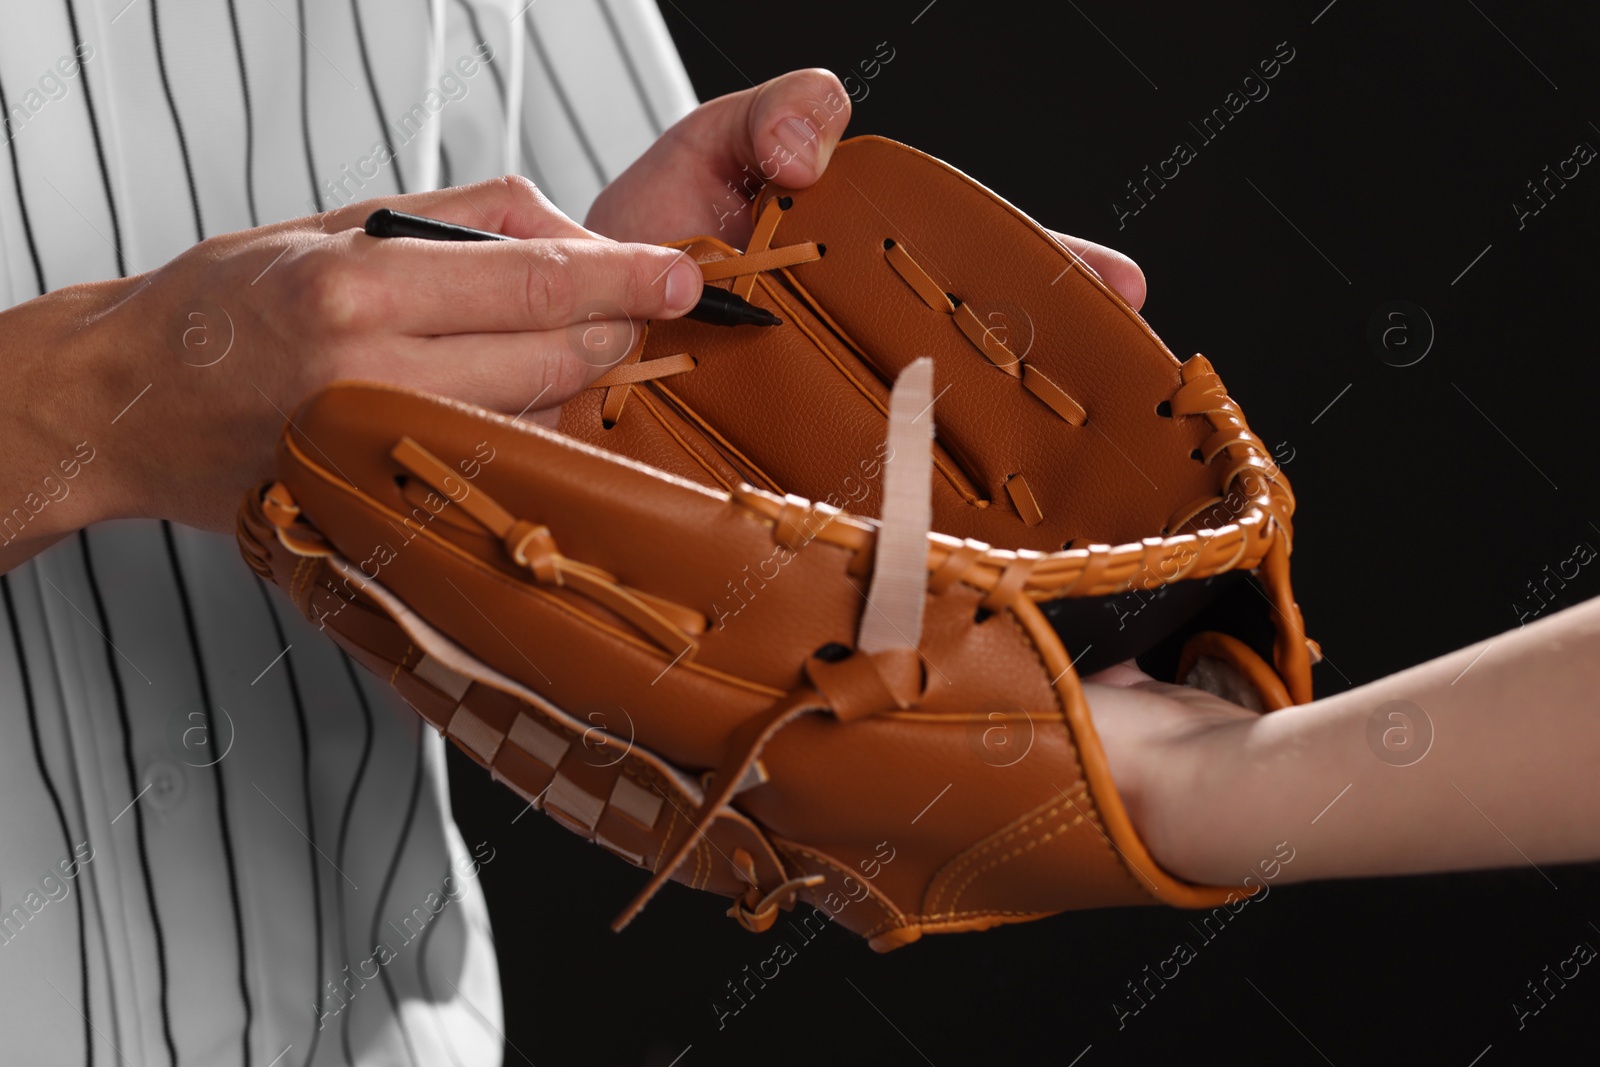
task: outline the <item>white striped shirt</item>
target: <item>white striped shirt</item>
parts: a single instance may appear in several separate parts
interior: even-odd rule
[[[0,1029],[7,1064],[499,1064],[503,1016],[485,902],[474,875],[494,850],[462,841],[450,817],[442,742],[379,680],[364,674],[247,570],[230,539],[155,522],[116,522],[80,533],[0,579]],[[570,214],[581,220],[597,192],[696,101],[658,12],[643,0],[0,0],[0,108],[7,116],[0,154],[0,308],[62,286],[153,269],[202,238],[362,199],[523,171]]]

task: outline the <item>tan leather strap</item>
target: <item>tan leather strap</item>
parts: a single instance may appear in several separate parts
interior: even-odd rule
[[[913,647],[899,647],[876,652],[857,650],[842,660],[830,661],[811,656],[805,663],[806,676],[822,695],[837,718],[847,722],[884,711],[909,709],[919,701],[923,686],[920,653]]]
[[[1182,366],[1183,382],[1170,401],[1173,416],[1205,416],[1215,430],[1201,446],[1201,458],[1207,464],[1224,455],[1230,462],[1220,481],[1224,496],[1212,496],[1186,505],[1173,514],[1166,529],[1175,533],[1202,512],[1219,504],[1239,512],[1247,503],[1257,504],[1277,527],[1277,536],[1272,539],[1256,572],[1273,606],[1275,630],[1274,663],[1292,701],[1303,704],[1311,699],[1309,667],[1320,652],[1304,633],[1302,616],[1292,596],[1288,561],[1292,546],[1292,514],[1296,501],[1261,440],[1248,430],[1243,415],[1208,362],[1198,354]],[[1241,542],[1237,559],[1226,566],[1238,565],[1247,546]]]
[[[286,528],[299,518],[301,510],[287,487],[281,482],[274,481],[262,496],[261,505],[264,516],[277,528]]]
[[[1024,587],[1031,572],[1043,555],[1039,552],[1018,552],[1016,559],[1008,563],[1002,571],[999,578],[979,605],[986,611],[996,612],[1013,605],[1015,601],[1024,595]]]
[[[899,243],[890,239],[885,241],[884,257],[887,262],[931,309],[946,314],[952,314],[955,310],[955,303],[945,292],[907,252]]]
[[[929,592],[936,595],[943,593],[989,552],[989,546],[982,543],[969,540],[947,551],[942,561],[929,576],[927,586]]]
[[[873,573],[857,636],[857,649],[865,654],[909,647],[914,654],[921,637],[927,584],[927,540],[932,521],[932,444],[934,432],[933,359],[919,356],[902,370],[891,390],[880,524],[873,556]]]
[[[692,657],[698,646],[693,636],[706,631],[706,616],[687,608],[624,586],[602,569],[562,556],[547,526],[519,520],[480,489],[472,488],[449,467],[411,438],[403,436],[390,452],[393,459],[463,509],[493,535],[500,538],[511,561],[528,569],[539,583],[569,588],[597,603],[635,626],[674,658]]]
[[[775,704],[768,713],[745,724],[736,733],[702,807],[650,881],[614,924],[614,930],[623,928],[674,873],[730,802],[771,737],[801,715],[827,710],[844,723],[878,712],[911,708],[921,697],[922,673],[919,646],[926,593],[927,539],[931,523],[932,360],[925,357],[913,361],[901,374],[891,394],[889,428],[890,459],[885,470],[885,501],[875,557],[874,576],[859,630],[857,650],[839,661],[809,657],[805,673],[815,689],[802,689]],[[791,879],[764,894],[758,889],[752,868],[746,876],[752,887],[728,913],[750,929],[765,929],[772,921],[780,902],[819,880],[809,877]],[[804,544],[800,520],[815,513],[796,497],[796,507],[784,509],[779,521],[778,540]]]
[[[999,369],[1014,378],[1022,378],[1022,363],[999,338],[995,332],[981,322],[968,304],[960,303],[953,312],[951,319],[974,346]]]
[[[1303,704],[1312,701],[1310,666],[1320,655],[1320,649],[1305,634],[1303,616],[1293,597],[1289,577],[1289,549],[1285,539],[1279,538],[1274,541],[1257,573],[1271,598],[1275,612],[1274,663],[1294,703]]]
[[[1178,684],[1183,684],[1202,657],[1210,657],[1226,663],[1257,691],[1264,711],[1280,710],[1293,704],[1283,679],[1248,646],[1236,638],[1216,631],[1202,631],[1192,636],[1183,646],[1175,675]]]
[[[1062,388],[1031,363],[1023,366],[1022,385],[1043,402],[1065,421],[1074,426],[1083,426],[1087,421],[1087,412]]]
[[[773,249],[771,245],[788,199],[780,197],[768,200],[756,221],[746,251],[743,255],[701,264],[703,278],[708,282],[736,278],[731,291],[748,301],[752,296],[757,274],[819,259],[823,253],[813,241]]]
[[[745,929],[753,933],[763,932],[771,927],[776,920],[780,905],[795,897],[801,890],[821,885],[827,880],[825,874],[800,875],[787,880],[771,891],[763,895],[756,886],[735,901],[725,914],[733,918]],[[735,860],[743,850],[737,850]]]
[[[822,252],[814,242],[771,248],[770,243],[783,213],[776,199],[768,202],[756,224],[747,252],[698,263],[705,283],[736,279],[731,291],[748,300],[752,295],[756,277],[762,273],[820,259]],[[641,358],[645,347],[642,339],[626,360],[609,370],[588,387],[605,390],[601,415],[603,424],[609,427],[617,422],[634,386],[690,371],[697,365],[691,354],[683,353],[647,360]]]
[[[802,716],[829,710],[816,690],[803,686],[780,698],[764,713],[751,718],[737,728],[730,737],[723,763],[713,775],[704,800],[694,817],[673,834],[664,845],[663,854],[669,858],[658,865],[651,879],[614,921],[611,929],[620,932],[659,891],[687,859],[710,827],[728,808],[767,743],[783,728]]]
[[[645,361],[641,360],[644,345],[640,343],[625,360],[607,371],[592,383],[590,388],[605,390],[602,406],[602,422],[609,427],[617,422],[634,385],[686,372],[694,368],[697,362],[688,353],[679,353]]]
[[[1220,378],[1203,357],[1197,355],[1182,365],[1183,383],[1169,401],[1173,417],[1204,416],[1215,430],[1201,446],[1201,460],[1209,464],[1222,454],[1232,459],[1220,482],[1223,494],[1236,493],[1260,505],[1279,526],[1282,539],[1292,547],[1292,515],[1296,501],[1260,439],[1249,431],[1240,408],[1227,393]],[[1215,495],[1185,505],[1171,515],[1165,529],[1175,533],[1205,509],[1228,502],[1226,495]]]
[[[1250,514],[1219,532],[1210,529],[1113,545],[1076,539],[1072,549],[1043,555],[1029,574],[1022,595],[1033,598],[1110,596],[1133,589],[1153,589],[1181,580],[1204,578],[1234,568],[1257,568],[1280,532],[1268,513]],[[775,543],[797,548],[814,539],[851,552],[850,574],[861,577],[870,571],[877,525],[822,504],[812,505],[798,496],[785,498],[747,485],[730,488],[732,499],[772,526]],[[957,580],[987,592],[1016,555],[978,542],[959,543],[935,534],[929,538],[930,592],[942,592]],[[791,531],[792,540],[779,537],[784,529]]]
[[[1019,473],[1009,477],[1004,486],[1025,526],[1036,526],[1042,523],[1044,516],[1024,476]]]
[[[767,711],[744,722],[731,734],[722,764],[707,780],[705,799],[694,816],[663,845],[663,855],[669,857],[657,866],[651,879],[611,925],[614,931],[622,930],[682,866],[717,819],[731,812],[732,799],[746,787],[764,749],[781,730],[805,715],[830,712],[844,723],[867,714],[911,706],[921,694],[920,658],[914,648],[874,654],[858,652],[836,663],[809,659],[806,672],[829,679],[841,702],[836,703],[830,694],[804,684],[773,703]],[[804,888],[819,883],[814,877],[794,877],[769,890],[760,889],[752,864],[739,865],[737,854],[730,858],[751,887],[727,914],[756,931],[769,926],[775,910]]]
[[[946,314],[974,346],[998,369],[1021,382],[1025,388],[1065,421],[1074,426],[1083,426],[1087,420],[1087,412],[1063,387],[1013,353],[988,326],[984,325],[968,304],[952,299],[900,244],[892,240],[885,240],[884,259],[930,309]]]
[[[613,367],[591,384],[591,388],[609,388],[620,385],[639,383],[682,373],[693,369],[696,365],[694,358],[686,353],[678,353],[641,362],[625,363]]]
[[[764,250],[707,262],[701,264],[702,276],[707,283],[733,278],[741,279],[741,284],[734,287],[735,292],[748,299],[753,288],[754,278],[759,273],[821,259],[817,246],[813,241],[805,243]],[[742,286],[746,292],[738,292]]]
[[[837,513],[837,509],[828,509],[826,505],[814,505],[804,498],[789,493],[785,498],[775,521],[775,542],[793,551],[801,549],[827,527]]]
[[[972,310],[969,304],[957,300],[943,290],[902,245],[892,240],[884,242],[884,259],[930,309],[946,314],[973,346],[999,370],[1018,381],[1058,417],[1072,426],[1083,426],[1087,420],[1087,411],[1057,383],[1033,366],[1024,364]],[[1008,493],[1022,521],[1029,526],[1040,525],[1045,518],[1025,479],[1018,473],[1007,484]]]

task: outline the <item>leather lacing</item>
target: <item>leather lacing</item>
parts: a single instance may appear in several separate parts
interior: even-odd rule
[[[951,322],[995,367],[1019,381],[1026,390],[1042,402],[1061,419],[1074,426],[1083,426],[1089,418],[1086,410],[1059,385],[1037,368],[1012,352],[998,337],[992,329],[981,322],[968,304],[943,291],[939,286],[900,244],[891,239],[884,239],[884,259],[924,302],[931,309],[949,316]]]
[[[690,658],[699,647],[695,636],[704,632],[707,624],[704,614],[626,586],[600,568],[571,559],[561,554],[547,526],[516,518],[479,488],[463,486],[451,468],[409,437],[402,437],[390,454],[404,468],[448,498],[502,542],[510,560],[529,571],[538,584],[567,587],[605,607],[638,628],[668,654],[678,659]]]
[[[992,328],[983,324],[968,304],[943,291],[902,245],[887,237],[883,242],[885,261],[928,307],[945,315],[992,365],[1014,379],[1064,421],[1073,426],[1085,426],[1089,414],[1066,390],[1035,366],[1013,353]],[[732,292],[747,300],[751,298],[757,278],[761,273],[815,261],[823,257],[824,247],[811,241],[776,247],[771,246],[784,211],[793,203],[789,197],[777,197],[766,202],[756,222],[747,252],[699,263],[706,283],[733,279]],[[677,353],[644,361],[642,341],[619,363],[589,386],[604,391],[601,409],[602,426],[609,429],[617,423],[634,386],[688,372],[698,365],[690,353]],[[1029,527],[1043,524],[1045,517],[1024,475],[1018,472],[1006,479],[1005,488],[1019,517]]]
[[[677,661],[691,658],[699,646],[693,635],[706,631],[706,615],[628,587],[603,570],[560,554],[548,527],[515,517],[480,489],[463,487],[446,464],[409,437],[402,437],[390,453],[397,463],[447,497],[501,541],[508,558],[529,571],[537,583],[569,587],[631,622]],[[752,772],[768,740],[798,716],[830,709],[812,688],[804,688],[737,730],[724,764],[709,780],[706,800],[683,832],[663,844],[675,847],[666,862],[659,864],[650,883],[613,925],[620,930],[678,870],[736,794],[764,778]],[[751,931],[763,931],[775,921],[780,906],[789,904],[800,891],[820,884],[823,875],[797,875],[764,892],[755,876],[755,862],[741,849],[736,849],[737,868],[751,888],[728,909],[728,915]],[[898,685],[903,704],[913,698],[904,685]]]
[[[1166,530],[1178,530],[1208,508],[1224,503],[1240,477],[1250,474],[1265,482],[1253,488],[1248,482],[1241,488],[1245,496],[1252,498],[1274,518],[1286,543],[1292,547],[1292,515],[1295,504],[1293,495],[1277,464],[1268,459],[1265,445],[1249,428],[1237,403],[1229,396],[1221,380],[1208,363],[1198,357],[1185,366],[1184,383],[1169,401],[1172,416],[1205,416],[1215,429],[1199,448],[1201,462],[1209,464],[1222,455],[1230,462],[1220,478],[1222,494],[1208,496],[1178,509],[1167,521]]]
[[[753,859],[743,848],[736,848],[732,859],[734,867],[751,888],[743,896],[736,898],[726,913],[748,931],[759,933],[771,927],[776,919],[779,908],[802,890],[820,885],[826,878],[822,875],[801,875],[786,880],[769,892],[763,893],[760,889]]]
[[[891,515],[886,492],[885,512],[870,543],[860,546],[850,571],[858,578],[871,560],[875,580],[855,651],[842,659],[808,658],[805,683],[736,733],[702,806],[663,851],[670,855],[613,925],[622,929],[673,875],[733,799],[747,773],[770,740],[787,725],[805,714],[830,713],[840,721],[916,706],[924,683],[919,652],[921,612],[880,625],[879,580],[915,569],[918,586],[936,593],[963,579],[988,586],[979,609],[995,614],[1030,596],[1030,582],[1049,557],[1033,551],[999,552],[968,541],[948,550],[937,566],[921,550],[906,558],[906,544],[926,545],[930,531],[926,502]],[[1222,504],[1231,518],[1245,510],[1244,502],[1227,500],[1239,480],[1252,472],[1265,482],[1237,486],[1278,526],[1277,538],[1257,519],[1252,530],[1237,524],[1232,538],[1207,537],[1163,579],[1172,582],[1193,573],[1225,571],[1241,564],[1260,540],[1270,539],[1265,578],[1288,626],[1280,627],[1279,662],[1287,668],[1306,656],[1306,644],[1291,637],[1299,613],[1287,593],[1286,562],[1294,498],[1207,362],[1199,356],[1184,367],[1184,382],[1169,402],[1172,416],[1206,416],[1215,429],[1199,450],[1206,464],[1225,454],[1231,463],[1220,479],[1222,492],[1185,505],[1170,516],[1162,534],[1181,529],[1208,509]],[[943,314],[993,366],[1012,378],[1068,425],[1085,426],[1089,413],[1055,381],[1017,355],[964,302],[943,291],[899,242],[884,240],[884,260],[929,308]],[[823,253],[813,242],[776,248],[770,244],[787,203],[780,197],[767,203],[756,224],[748,253],[701,264],[707,282],[734,278],[733,291],[748,300],[760,272],[817,260]],[[594,384],[607,391],[601,414],[608,426],[616,421],[632,385],[692,370],[694,358],[685,352],[641,364],[642,344],[627,361]],[[799,876],[761,894],[750,869],[750,891],[727,912],[749,930],[767,929],[781,906],[821,879]],[[797,549],[816,535],[807,521],[822,513],[824,526],[835,515],[790,496],[775,520],[775,539]],[[1108,551],[1090,551],[1074,587],[1131,586],[1135,574]],[[1007,493],[1025,525],[1039,525],[1045,517],[1024,476],[1018,472],[1005,481]],[[931,473],[931,428],[915,449],[895,448],[894,455],[919,466],[921,490],[927,492]],[[933,399],[920,391],[916,410],[929,410]],[[895,401],[891,397],[890,436],[897,432]],[[1140,547],[1155,550],[1165,538],[1152,538]],[[903,374],[896,395],[911,376]]]
[[[944,292],[902,246],[891,239],[884,239],[884,260],[930,308],[949,316],[951,322],[991,364],[1014,379],[1064,421],[1082,427],[1088,420],[1087,410],[1041,370],[1013,353],[990,327],[983,324],[969,305]],[[749,300],[759,274],[818,260],[823,257],[822,246],[810,241],[772,248],[771,244],[789,197],[769,199],[758,218],[746,253],[699,263],[706,283],[733,279],[732,292]],[[620,363],[590,385],[606,391],[601,417],[607,426],[617,422],[632,386],[687,372],[697,365],[691,354],[679,353],[642,362],[641,343]],[[1011,492],[1026,520],[1030,514],[1017,497],[1022,494],[1033,500],[1022,480]]]
[[[1060,553],[1010,552],[930,534],[926,510],[913,520],[886,515],[876,528],[849,519],[838,510],[789,496],[774,510],[770,496],[745,486],[733,490],[734,501],[773,520],[775,539],[796,549],[818,538],[856,550],[851,574],[907,569],[881,551],[890,544],[929,544],[927,556],[912,561],[930,593],[939,594],[958,581],[985,589],[981,610],[996,613],[1041,595],[1098,595],[1266,562],[1265,578],[1277,608],[1298,623],[1285,572],[1294,497],[1208,363],[1198,356],[1184,365],[1184,383],[1170,401],[1173,416],[1206,416],[1216,429],[1200,449],[1204,463],[1226,454],[1231,464],[1220,479],[1224,495],[1251,471],[1264,480],[1265,490],[1244,493],[1264,513],[1236,521],[1231,529]],[[722,765],[710,774],[701,808],[665,841],[654,876],[612,926],[621,930],[676,872],[743,787],[768,742],[787,725],[807,714],[828,713],[842,721],[916,706],[922,692],[920,613],[889,625],[901,640],[865,642],[844,659],[809,657],[803,684],[734,731]],[[478,488],[453,501],[503,542],[508,556],[542,584],[569,587],[630,622],[674,659],[692,659],[707,623],[704,614],[624,586],[602,569],[562,556],[546,526],[517,519]],[[899,244],[885,240],[885,261],[931,309],[943,313],[996,368],[1015,379],[1060,418],[1076,427],[1087,423],[1088,412],[1054,381],[1013,353],[965,304],[943,291]],[[771,247],[787,197],[768,201],[755,225],[748,252],[700,264],[707,283],[733,279],[732,291],[748,300],[760,273],[821,259],[823,251],[815,242]],[[679,353],[644,361],[642,343],[591,386],[605,391],[601,417],[615,423],[633,386],[687,372],[697,365],[691,354]],[[823,875],[797,875],[766,891],[759,887],[753,862],[735,850],[748,890],[727,912],[749,930],[768,929],[780,908],[823,881]],[[410,438],[402,438],[391,454],[404,468],[442,493],[461,486],[448,467]],[[1208,509],[1222,504],[1235,516],[1249,508],[1214,494],[1174,511],[1165,529],[1176,531]],[[1004,484],[1023,522],[1033,526],[1044,519],[1025,479],[1017,473]],[[893,453],[922,468],[920,484],[931,487],[931,427],[924,446]],[[1279,659],[1304,657],[1306,646],[1286,650],[1287,628],[1280,628]],[[895,537],[887,527],[910,521],[919,528]],[[1156,565],[1181,557],[1183,562],[1172,572]],[[897,429],[891,396],[891,435]],[[871,597],[864,618],[876,609]]]
[[[842,723],[885,711],[909,709],[920,700],[924,684],[919,650],[925,598],[927,540],[931,521],[932,425],[932,360],[924,356],[910,363],[891,392],[889,411],[890,459],[886,460],[884,506],[874,558],[873,576],[854,649],[841,656],[814,654],[805,663],[806,682],[775,702],[766,712],[742,723],[730,737],[722,767],[709,777],[704,802],[688,825],[667,846],[671,854],[612,926],[620,931],[664,885],[735,798],[768,743],[785,727],[807,714],[829,713]],[[789,906],[801,890],[822,883],[821,875],[797,876],[762,894],[750,869],[752,889],[727,912],[748,929],[763,930],[772,923],[780,906]]]
[[[742,254],[699,263],[704,282],[710,283],[733,279],[732,292],[748,300],[752,294],[756,278],[762,273],[822,259],[822,251],[814,241],[774,248],[770,246],[783,210],[776,198],[767,203],[755,225],[748,251]],[[591,384],[590,388],[604,390],[601,415],[603,424],[608,428],[617,422],[633,386],[687,372],[697,365],[689,353],[679,353],[643,361],[644,343],[639,343],[622,361]]]

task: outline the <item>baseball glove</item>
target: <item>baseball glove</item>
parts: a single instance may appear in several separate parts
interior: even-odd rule
[[[839,145],[823,180],[802,192],[767,186],[753,202],[754,236],[743,252],[708,236],[679,244],[707,277],[780,317],[781,327],[720,327],[687,320],[648,323],[616,366],[560,410],[560,432],[442,398],[362,383],[337,384],[308,400],[282,434],[277,479],[246,499],[238,537],[248,563],[473,758],[547,815],[651,874],[617,929],[670,879],[734,898],[728,914],[758,932],[804,900],[886,951],[927,933],[980,929],[1072,909],[1154,902],[1212,908],[1244,890],[1190,885],[1165,872],[1140,841],[1114,785],[1079,680],[1080,673],[1134,656],[1158,677],[1201,684],[1268,710],[1310,699],[1311,644],[1289,586],[1291,488],[1204,357],[1180,361],[1091,269],[1018,209],[950,166],[890,140],[863,136]]]

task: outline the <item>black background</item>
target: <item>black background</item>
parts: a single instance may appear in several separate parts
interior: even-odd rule
[[[850,73],[887,43],[895,57],[855,89],[853,132],[887,134],[954,163],[1048,225],[1123,249],[1144,267],[1150,286],[1145,316],[1178,356],[1206,352],[1292,479],[1297,494],[1296,589],[1311,631],[1339,669],[1319,668],[1318,693],[1330,694],[1516,626],[1528,583],[1600,536],[1593,412],[1599,382],[1592,334],[1600,163],[1588,165],[1521,225],[1511,204],[1582,141],[1600,148],[1595,15],[1497,0],[1400,6],[1351,0],[1215,5],[960,1],[734,6],[667,2],[661,6],[702,99],[809,65]],[[1154,908],[1075,914],[979,934],[932,937],[883,957],[840,929],[826,930],[720,1030],[710,1001],[772,951],[778,934],[748,935],[722,916],[721,900],[671,885],[623,936],[607,926],[644,877],[533,812],[512,823],[524,805],[455,753],[452,792],[465,839],[497,847],[483,873],[500,955],[511,1064],[801,1064],[1112,1064],[1192,1059],[1260,1063],[1530,1063],[1589,1046],[1600,981],[1588,968],[1520,1030],[1510,1002],[1584,940],[1600,947],[1600,867],[1529,868],[1508,845],[1505,871],[1277,888],[1245,911],[1120,1031],[1110,1002],[1191,934],[1184,913]],[[1283,42],[1295,58],[1210,144],[1190,130]],[[1120,227],[1111,203],[1184,140],[1198,156]],[[1425,309],[1409,316],[1385,353],[1367,338],[1375,313],[1397,299]],[[1600,566],[1572,580],[1557,607],[1600,593]]]

